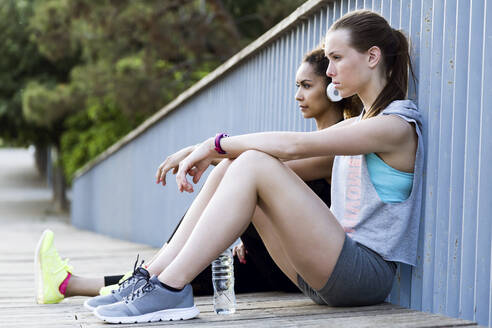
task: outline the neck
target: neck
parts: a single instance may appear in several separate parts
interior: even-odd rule
[[[343,113],[338,110],[333,108],[326,111],[320,117],[316,117],[314,118],[316,122],[317,130],[321,130],[329,127],[343,120]]]
[[[361,100],[366,111],[369,111],[377,98],[387,84],[387,79],[375,75],[373,79],[366,84],[366,87],[358,92],[358,95]]]

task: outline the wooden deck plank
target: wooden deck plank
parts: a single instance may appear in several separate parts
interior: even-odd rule
[[[1,195],[8,195],[8,191],[3,186],[5,171],[0,160],[0,225],[5,232],[0,240],[0,327],[110,327],[91,314],[83,307],[84,297],[69,297],[59,304],[39,305],[35,303],[34,292],[33,253],[39,237],[44,229],[50,227],[55,233],[55,244],[62,257],[69,257],[77,275],[101,276],[105,274],[121,274],[131,269],[137,254],[148,259],[158,250],[149,246],[107,237],[90,232],[76,229],[68,224],[67,216],[53,215],[46,211],[50,200],[39,189],[34,194],[43,196],[38,200],[25,202],[3,200]],[[317,305],[301,294],[272,293],[237,294],[237,312],[233,315],[220,316],[213,313],[212,297],[196,297],[195,302],[201,312],[198,318],[187,321],[160,323],[121,325],[114,326],[119,328],[128,327],[182,326],[187,327],[367,327],[461,327],[476,326],[473,322],[415,311],[387,303],[365,307],[337,308]],[[16,188],[16,192],[24,188],[31,193],[33,185],[21,185]]]

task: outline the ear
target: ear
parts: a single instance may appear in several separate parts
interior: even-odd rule
[[[373,69],[374,68],[377,66],[381,59],[381,49],[378,47],[376,46],[372,46],[374,47],[369,48],[367,52],[368,56],[368,66]]]

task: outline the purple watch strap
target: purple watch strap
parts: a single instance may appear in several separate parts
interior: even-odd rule
[[[220,141],[223,137],[224,138],[229,136],[225,133],[219,133],[221,134],[217,134],[215,138],[215,150],[220,154],[226,154],[226,152],[221,148]]]

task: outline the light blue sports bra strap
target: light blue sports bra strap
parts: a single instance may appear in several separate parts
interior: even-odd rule
[[[375,153],[365,154],[365,157],[370,178],[375,189],[383,202],[390,203],[397,203],[405,201],[410,195],[412,187],[414,174],[400,171],[388,165]]]

